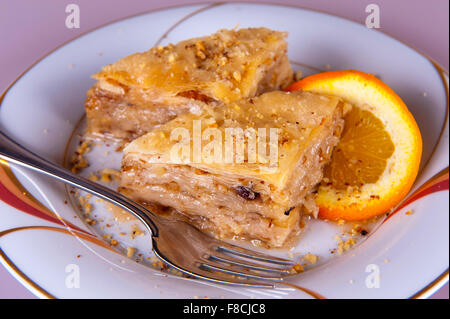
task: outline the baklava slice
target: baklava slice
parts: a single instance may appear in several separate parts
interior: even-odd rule
[[[97,81],[88,92],[85,106],[88,124],[87,133],[94,136],[131,140],[149,131],[156,125],[165,123],[179,115],[187,112],[198,113],[206,106],[213,106],[255,96],[267,91],[283,88],[293,80],[293,73],[286,54],[287,46],[285,38],[288,34],[263,28],[248,28],[237,30],[221,30],[210,36],[191,39],[172,45],[155,47],[146,52],[133,54],[105,67],[101,71],[93,76]]]
[[[322,179],[324,166],[329,160],[333,149],[338,142],[344,124],[343,117],[349,106],[336,97],[323,96],[307,92],[288,92],[272,91],[256,97],[235,102],[199,115],[188,113],[154,129],[149,133],[135,140],[125,148],[122,166],[120,191],[137,201],[144,203],[157,203],[163,206],[175,208],[197,226],[222,238],[241,238],[262,243],[269,247],[282,247],[299,233],[300,216],[304,213],[317,214],[317,209],[314,202],[315,187]]]

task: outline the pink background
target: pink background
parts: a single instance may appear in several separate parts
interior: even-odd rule
[[[100,25],[125,17],[150,10],[187,4],[209,3],[212,1],[188,0],[154,0],[150,1],[134,0],[39,0],[9,0],[0,2],[0,37],[2,45],[0,52],[1,69],[0,84],[0,92],[3,92],[14,79],[39,58],[60,44]],[[434,59],[447,70],[449,69],[449,0],[443,0],[338,0],[314,0],[280,1],[270,0],[266,2],[285,4],[320,10],[353,20],[363,24],[367,15],[365,8],[370,2],[380,6],[381,26],[380,30],[405,42]],[[0,298],[35,298],[1,266],[0,267]],[[65,6],[71,3],[79,5],[81,21],[80,29],[69,29],[65,27]],[[448,283],[431,298],[449,298],[449,288]],[[266,1],[246,1],[250,2],[264,2]]]

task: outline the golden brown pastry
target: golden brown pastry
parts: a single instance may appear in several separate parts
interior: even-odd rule
[[[149,131],[156,125],[165,123],[179,115],[188,112],[199,114],[204,107],[217,105],[255,96],[267,91],[283,88],[292,80],[293,74],[286,54],[287,44],[284,39],[287,34],[263,28],[250,28],[237,30],[221,30],[210,36],[186,40],[173,45],[155,47],[146,52],[133,54],[105,67],[98,73],[93,76],[98,82],[87,92],[86,110],[88,122],[88,135],[130,140]]]
[[[186,113],[135,140],[124,149],[120,190],[137,201],[158,203],[164,206],[172,207],[189,217],[192,223],[221,237],[237,236],[251,240],[257,240],[271,247],[282,247],[289,238],[298,232],[301,214],[305,212],[314,214],[318,211],[313,200],[315,187],[322,179],[324,165],[329,161],[333,148],[338,142],[344,123],[342,117],[349,107],[336,97],[323,96],[307,92],[287,92],[273,91],[256,97],[233,102],[219,108],[207,110],[200,115]]]

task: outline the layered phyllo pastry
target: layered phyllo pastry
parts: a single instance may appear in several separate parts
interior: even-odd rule
[[[146,52],[133,54],[105,67],[101,71],[93,76],[97,81],[87,93],[86,110],[88,126],[87,131],[89,135],[127,140],[131,140],[148,132],[155,126],[165,123],[179,115],[188,112],[199,114],[205,106],[214,106],[255,96],[265,92],[282,88],[292,81],[293,73],[286,54],[287,46],[285,38],[288,34],[263,28],[248,28],[237,30],[221,30],[210,36],[195,38],[177,43],[153,48]]]
[[[283,247],[299,234],[301,214],[317,214],[314,196],[316,186],[322,179],[324,167],[330,159],[333,149],[338,142],[344,125],[343,116],[350,107],[338,98],[330,96],[323,96],[307,92],[290,92],[273,91],[254,97],[232,102],[220,108],[208,109],[200,114],[186,113],[154,129],[126,146],[122,163],[120,191],[140,203],[157,203],[166,207],[171,207],[187,217],[191,223],[222,238],[241,238],[270,247]]]

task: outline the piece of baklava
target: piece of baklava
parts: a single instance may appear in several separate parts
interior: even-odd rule
[[[293,80],[293,73],[286,54],[287,46],[285,38],[288,34],[263,28],[248,28],[237,30],[221,30],[210,36],[186,40],[173,45],[155,47],[146,52],[133,54],[103,68],[101,72],[92,76],[98,81],[87,93],[87,100],[85,106],[88,123],[87,134],[126,140],[131,140],[149,131],[156,125],[165,123],[179,115],[188,112],[198,113],[206,106],[213,106],[255,96],[267,91],[283,88]]]
[[[200,115],[189,113],[182,115],[135,140],[125,148],[122,166],[120,191],[140,202],[155,203],[174,208],[189,217],[192,223],[223,238],[238,237],[250,240],[258,240],[270,247],[282,247],[292,235],[298,233],[301,214],[307,212],[315,215],[317,211],[314,200],[315,187],[322,179],[324,165],[329,161],[333,148],[338,142],[344,124],[343,115],[351,107],[335,97],[319,95],[307,92],[288,92],[272,91],[256,97],[235,102]]]

